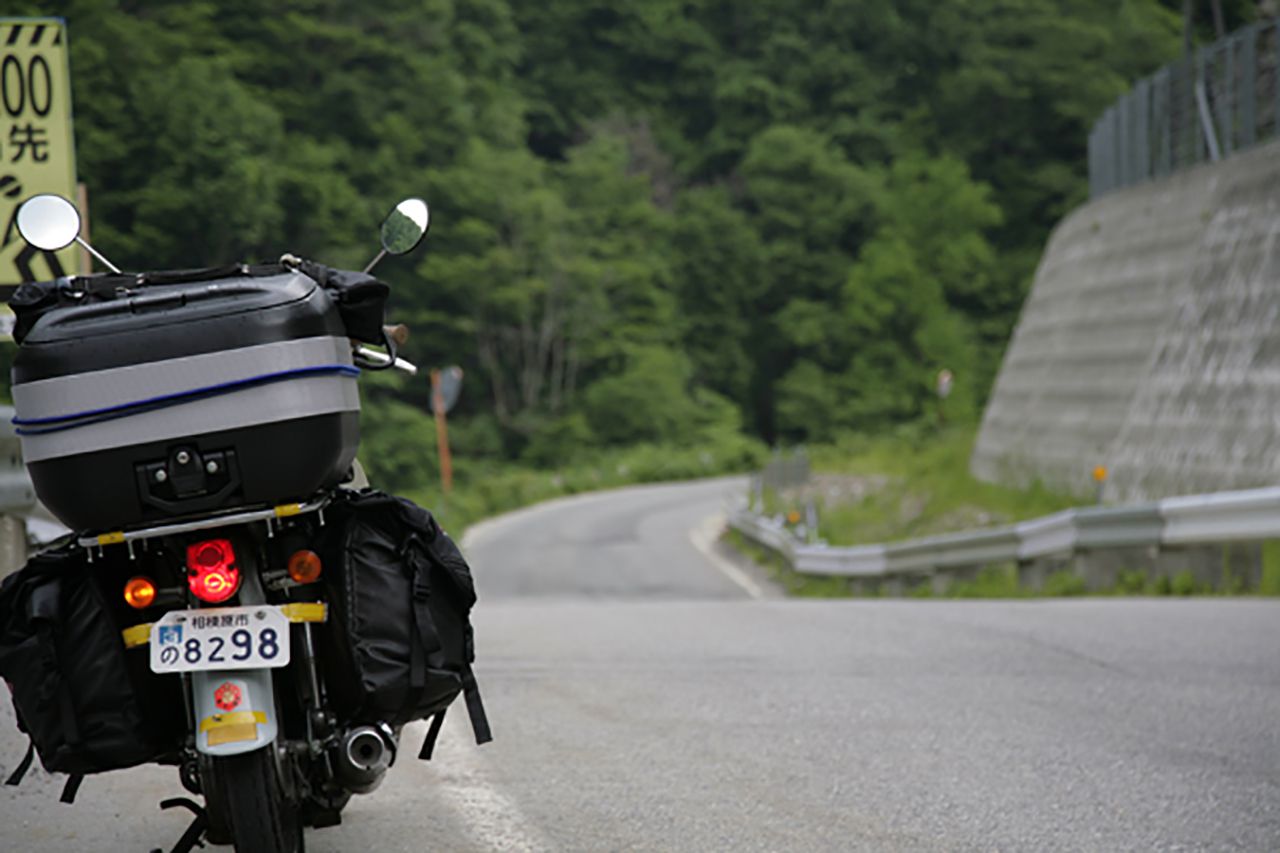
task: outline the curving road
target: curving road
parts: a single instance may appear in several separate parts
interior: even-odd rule
[[[1280,850],[1280,601],[1222,599],[1166,600],[1102,599],[1025,602],[805,601],[773,598],[767,585],[708,551],[709,525],[736,484],[716,481],[583,496],[523,511],[474,528],[466,543],[483,598],[476,614],[481,684],[498,740],[480,750],[469,744],[463,713],[453,715],[431,764],[402,759],[381,790],[353,801],[343,826],[308,834],[310,851],[529,850]],[[76,808],[59,806],[51,779],[0,792],[0,850],[139,850],[172,842],[182,822],[149,811],[170,783],[171,771],[144,769],[87,781]],[[0,720],[0,771],[21,754]]]

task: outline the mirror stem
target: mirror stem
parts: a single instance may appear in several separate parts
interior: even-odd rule
[[[99,261],[116,274],[122,274],[122,271],[96,250],[88,243],[80,237],[76,236],[75,241],[93,255]]]
[[[380,250],[377,256],[376,255],[362,271],[367,274],[386,256],[387,252],[385,248]]]

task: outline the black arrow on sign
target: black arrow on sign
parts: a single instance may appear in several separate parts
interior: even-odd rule
[[[57,256],[52,252],[42,252],[28,243],[15,257],[15,264],[21,277],[24,282],[33,282],[38,280],[31,266],[32,257],[42,253],[54,279],[63,277],[65,273]]]

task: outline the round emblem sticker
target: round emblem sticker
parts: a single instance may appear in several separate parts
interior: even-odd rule
[[[242,700],[242,692],[239,686],[231,682],[225,682],[215,690],[214,697],[215,703],[219,709],[230,712],[239,706]]]

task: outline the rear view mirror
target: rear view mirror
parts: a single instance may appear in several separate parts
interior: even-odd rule
[[[50,194],[42,194],[31,197],[20,206],[17,215],[17,227],[23,238],[34,247],[46,251],[59,251],[77,240],[81,225],[80,215],[73,204],[61,196]]]
[[[417,198],[402,200],[388,215],[381,226],[381,243],[386,253],[396,255],[404,254],[414,249],[427,233],[430,223],[429,209],[424,200]]]

